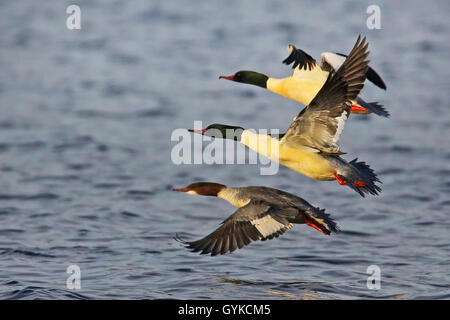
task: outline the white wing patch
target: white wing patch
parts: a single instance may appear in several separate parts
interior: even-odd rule
[[[326,52],[325,52],[321,54],[322,61],[324,61],[326,62],[333,67],[334,70],[337,71],[343,63],[344,62],[346,58],[338,55],[334,53]]]
[[[345,124],[345,120],[347,120],[348,116],[346,111],[344,110],[340,117],[336,118],[337,122],[337,124],[336,133],[333,138],[333,143],[337,143],[342,132],[344,128]]]
[[[279,222],[274,219],[269,215],[268,215],[261,218],[251,221],[251,224],[264,236],[262,237],[267,237],[279,231],[284,228],[290,229],[293,225],[291,224],[285,225]]]

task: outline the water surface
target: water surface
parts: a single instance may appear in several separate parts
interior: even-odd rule
[[[429,2],[347,1],[342,4],[334,2],[204,1],[193,4],[183,1],[76,1],[82,11],[82,30],[66,30],[66,1],[7,1],[0,5],[0,299],[121,299],[186,298],[227,299],[341,299],[368,298],[411,299],[449,299],[449,253],[450,172],[449,61],[450,55],[448,1]],[[383,76],[389,89],[385,92],[368,83],[361,95],[367,100],[377,100],[387,106],[392,118],[351,116],[340,142],[348,160],[357,157],[371,164],[383,182],[381,196],[364,198],[336,183],[314,181],[282,167],[275,176],[260,176],[258,165],[174,165],[170,160],[172,130],[192,126],[194,120],[241,125],[248,128],[277,128],[284,130],[301,108],[298,104],[261,89],[216,79],[241,69],[257,70],[275,77],[287,76],[292,70],[280,62],[287,56],[286,45],[292,43],[319,58],[321,51],[349,51],[359,33],[369,36],[372,66]],[[204,237],[235,209],[220,199],[190,196],[170,191],[173,186],[181,187],[200,180],[220,182],[231,186],[264,185],[292,192],[333,214],[343,231],[329,238],[302,224],[275,241],[257,242],[230,255],[214,257],[193,254],[172,239],[177,231],[188,240]],[[366,29],[366,6],[376,3],[381,6],[382,30]],[[366,289],[367,266],[379,265],[383,282],[378,292]],[[73,263],[81,267],[81,290],[66,289],[67,267]]]

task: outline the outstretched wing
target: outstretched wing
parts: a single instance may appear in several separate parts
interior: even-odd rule
[[[335,53],[325,52],[321,54],[321,62],[320,66],[322,70],[330,72],[338,70],[344,61],[347,55],[340,53]],[[386,90],[386,85],[382,79],[379,75],[373,68],[369,67],[366,74],[368,80],[370,81],[380,88]]]
[[[301,49],[297,49],[294,45],[289,45],[287,49],[291,51],[291,54],[282,62],[289,65],[289,64],[293,63],[292,67],[294,70],[292,78],[301,83],[307,82],[318,83],[322,84],[327,80],[328,72],[322,70],[318,64],[316,63],[315,59]]]
[[[298,210],[291,207],[283,207],[275,206],[264,201],[256,200],[252,200],[246,205],[240,208],[232,215],[224,221],[220,227],[206,237],[196,241],[188,242],[178,239],[194,252],[201,251],[201,255],[211,253],[211,255],[224,254],[235,250],[249,244],[253,241],[271,239],[280,235],[292,228],[293,224],[289,222],[289,217],[298,215]]]
[[[292,68],[294,69],[298,66],[300,70],[305,69],[305,70],[309,70],[313,69],[316,65],[316,63],[315,59],[310,56],[309,54],[304,51],[300,49],[298,49],[293,45],[288,45],[288,50],[292,51],[291,52],[289,56],[284,60],[283,61],[284,64],[289,65],[293,62]]]
[[[337,72],[330,73],[324,85],[307,107],[300,112],[293,122],[280,142],[288,146],[294,147],[305,146],[313,148],[323,152],[330,153],[340,154],[338,143],[339,138],[343,130],[345,122],[349,115],[351,107],[351,100],[355,99],[363,87],[366,76],[369,61],[366,59],[369,53],[365,36],[362,42],[360,35],[355,45],[347,58]]]

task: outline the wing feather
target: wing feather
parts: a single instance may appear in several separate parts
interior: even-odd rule
[[[291,52],[289,56],[284,60],[283,61],[284,64],[289,65],[293,62],[292,68],[295,69],[298,67],[299,70],[305,69],[306,70],[312,70],[316,65],[316,61],[314,58],[304,51],[300,49],[298,49],[293,45],[288,45],[288,50],[292,51]]]
[[[321,62],[320,66],[322,70],[330,72],[337,71],[344,61],[347,55],[340,53],[325,52],[321,54]],[[384,90],[387,89],[386,85],[383,80],[379,75],[373,68],[369,67],[366,73],[367,79],[380,88]]]
[[[318,93],[306,108],[302,110],[292,123],[280,142],[287,146],[296,147],[305,146],[313,148],[323,152],[335,154],[341,154],[338,144],[339,138],[344,128],[345,120],[347,120],[351,109],[351,100],[355,99],[363,87],[366,76],[369,61],[366,59],[369,53],[365,37],[361,40],[361,36],[359,36],[355,45],[347,58],[337,72],[331,72],[328,76],[327,80]]]
[[[291,207],[279,207],[262,200],[252,200],[246,205],[240,208],[232,215],[223,222],[222,225],[213,232],[200,240],[190,242],[182,241],[190,249],[194,252],[201,252],[201,254],[209,254],[214,255],[227,253],[243,247],[254,241],[275,238],[292,228],[292,223],[289,222],[285,215],[298,214],[298,211]]]

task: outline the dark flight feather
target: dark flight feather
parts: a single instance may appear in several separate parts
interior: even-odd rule
[[[304,51],[300,49],[298,49],[294,46],[292,45],[288,45],[292,47],[292,50],[289,56],[284,60],[283,61],[284,64],[289,65],[293,62],[292,68],[295,69],[298,65],[300,70],[302,69],[309,70],[313,69],[316,65],[316,60]]]

